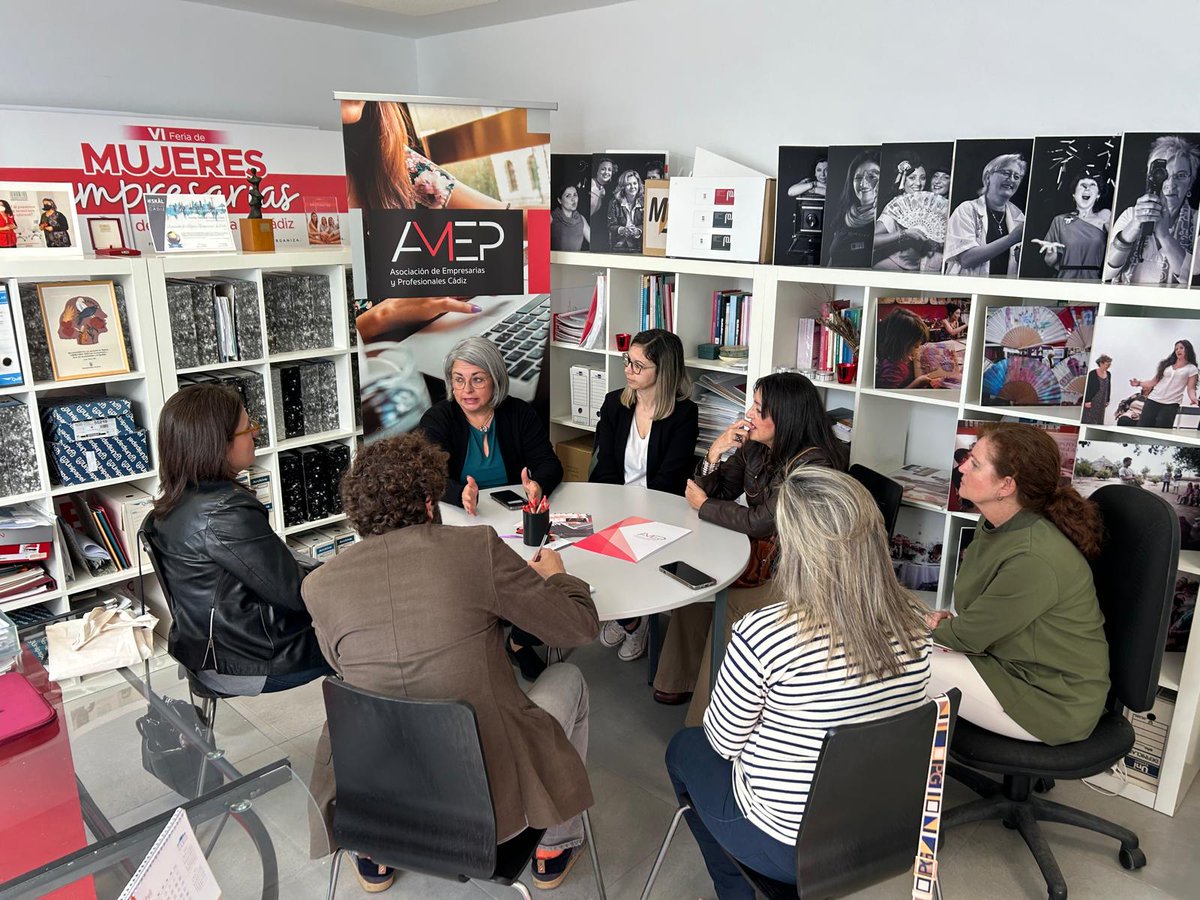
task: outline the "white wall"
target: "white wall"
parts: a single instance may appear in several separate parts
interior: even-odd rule
[[[111,110],[337,128],[340,122],[332,91],[416,92],[418,85],[413,40],[264,16],[178,0],[54,0],[36,3],[25,0],[0,0],[3,46],[0,50],[0,104]]]
[[[1122,0],[1012,0],[995,5],[972,0],[921,0],[905,3],[876,0],[637,0],[625,4],[420,40],[417,49],[422,93],[559,101],[552,123],[554,150],[666,149],[687,154],[698,144],[774,174],[779,144],[821,144],[1177,129],[1200,131],[1200,106],[1194,99],[1200,80],[1200,56],[1191,40],[1200,29],[1200,4],[1192,0],[1158,0],[1135,7]]]

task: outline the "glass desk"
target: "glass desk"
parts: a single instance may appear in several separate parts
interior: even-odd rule
[[[296,896],[300,884],[327,883],[329,858],[309,859],[310,824],[316,817],[316,807],[304,783],[275,744],[224,701],[217,701],[215,728],[210,743],[197,733],[187,701],[188,688],[169,656],[158,657],[138,670],[122,669],[59,688],[27,645],[17,667],[56,709],[56,721],[0,746],[0,897],[116,898],[176,809],[183,805],[226,898],[274,898]],[[193,746],[191,766],[178,793],[143,766],[143,739],[138,723],[152,708]],[[194,799],[202,765],[214,774],[204,776],[203,791]],[[166,698],[182,699],[183,704],[166,704]]]

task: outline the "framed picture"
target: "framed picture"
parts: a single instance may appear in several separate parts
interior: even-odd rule
[[[218,194],[146,194],[143,199],[151,237],[156,252],[165,253],[207,251],[236,252],[237,248],[229,218],[226,198]]]
[[[117,307],[113,281],[43,282],[37,288],[48,345],[54,380],[59,381],[123,374],[130,372],[129,361],[124,348],[123,327]]]
[[[82,256],[83,248],[71,184],[53,183],[0,182],[0,258],[11,256]]]
[[[93,217],[87,219],[88,228],[92,243],[93,250],[100,250],[124,248],[126,246],[120,219],[113,217]]]

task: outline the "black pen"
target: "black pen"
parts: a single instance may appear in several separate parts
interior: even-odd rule
[[[540,561],[542,551],[550,537],[549,531],[543,538],[531,562],[536,562]]]

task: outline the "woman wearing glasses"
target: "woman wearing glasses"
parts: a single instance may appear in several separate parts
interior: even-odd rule
[[[978,199],[963,201],[949,216],[944,253],[946,274],[1016,277],[1024,220],[1023,212],[1011,201],[1025,177],[1028,164],[1020,154],[1010,153],[995,157],[984,168]]]
[[[317,563],[298,559],[271,528],[268,512],[251,491],[234,481],[236,475],[255,461],[254,437],[262,427],[248,418],[237,391],[225,385],[203,384],[183,388],[163,406],[158,431],[160,494],[143,526],[173,619],[168,638],[170,654],[207,687],[223,695],[252,695],[289,689],[332,672],[322,657],[300,590],[302,580]]]
[[[529,403],[508,395],[509,380],[504,360],[497,346],[483,337],[465,338],[453,346],[444,361],[445,383],[451,397],[434,405],[421,419],[419,427],[430,440],[450,455],[447,487],[441,500],[464,508],[469,515],[476,515],[480,490],[521,483],[530,502],[535,504],[555,489],[563,478],[563,467],[549,441],[547,428]],[[534,681],[546,666],[533,648],[542,642],[533,635],[514,627],[507,646],[510,659],[518,664],[525,680]]]
[[[835,437],[819,393],[809,380],[798,373],[775,373],[756,381],[751,409],[715,439],[686,488],[685,497],[701,518],[752,538],[751,563],[728,592],[726,634],[719,638],[729,643],[729,626],[746,614],[771,602],[775,541],[775,509],[779,487],[789,472],[801,466],[816,465],[844,471],[849,461],[846,446]],[[670,705],[692,701],[686,724],[698,725],[708,702],[712,603],[697,603],[673,611],[654,685],[654,700]],[[737,501],[744,494],[745,506]]]
[[[623,358],[626,387],[608,393],[601,408],[595,439],[595,465],[588,479],[594,483],[636,485],[682,496],[693,467],[698,433],[698,407],[689,397],[691,385],[685,370],[683,345],[676,335],[664,329],[650,329],[636,334]],[[646,653],[648,622],[646,616],[606,622],[600,639],[607,647],[619,646],[618,657],[624,661],[633,661]]]

